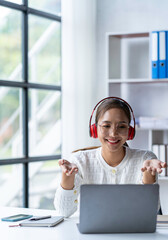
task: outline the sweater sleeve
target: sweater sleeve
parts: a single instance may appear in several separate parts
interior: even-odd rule
[[[151,151],[146,151],[145,155],[144,156],[144,161],[147,160],[154,159],[158,159],[156,155]]]
[[[61,187],[61,185],[57,188],[54,200],[54,205],[58,215],[61,215],[65,217],[69,217],[70,216],[77,210],[78,206],[78,198],[80,189],[80,185],[83,184],[83,176],[81,166],[78,162],[79,160],[76,156],[72,154],[71,158],[69,160],[72,164],[72,162],[76,164],[78,168],[78,172],[75,176],[74,188],[71,190],[66,190]]]

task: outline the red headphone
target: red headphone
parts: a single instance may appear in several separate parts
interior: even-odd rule
[[[98,105],[108,99],[116,99],[124,103],[128,106],[129,109],[132,114],[133,120],[133,127],[131,126],[129,127],[129,131],[127,140],[132,140],[134,138],[135,134],[135,119],[133,111],[131,107],[126,101],[121,98],[117,97],[108,97],[106,98],[105,98],[98,102],[94,108],[91,115],[89,123],[89,131],[90,137],[96,138],[98,137],[97,132],[97,127],[95,123],[91,125],[91,121],[92,121],[93,114]]]

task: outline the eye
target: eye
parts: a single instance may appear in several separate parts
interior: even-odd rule
[[[103,128],[110,128],[112,126],[108,125],[102,125]]]
[[[125,129],[129,127],[126,125],[119,125],[118,128],[121,129]]]

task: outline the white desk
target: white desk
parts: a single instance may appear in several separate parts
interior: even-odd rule
[[[168,228],[162,228],[157,229],[155,233],[141,234],[80,234],[77,228],[76,223],[78,223],[78,217],[72,217],[65,220],[57,226],[51,228],[43,227],[10,227],[8,226],[16,223],[4,222],[0,221],[0,239],[5,240],[87,240],[107,240],[105,239],[111,240],[115,239],[116,240],[143,240],[168,240]],[[27,213],[35,215],[46,215],[50,214],[53,216],[55,215],[55,211],[47,210],[32,209],[14,208],[7,208],[3,207],[5,208],[0,208],[0,218],[11,215],[23,213]]]

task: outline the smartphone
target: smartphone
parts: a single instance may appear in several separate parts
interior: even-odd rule
[[[12,222],[19,221],[33,217],[33,215],[21,214],[17,214],[19,215],[14,215],[2,218],[0,219],[3,221],[7,221]]]

